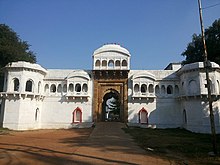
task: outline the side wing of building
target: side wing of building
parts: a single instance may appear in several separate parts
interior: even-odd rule
[[[165,128],[174,128],[178,127],[187,129],[194,132],[210,133],[210,125],[209,112],[205,72],[202,61],[198,63],[188,64],[176,71],[172,70],[142,70],[130,71],[128,87],[128,112],[129,114],[128,121],[130,125],[137,125],[142,127]],[[220,84],[219,86],[220,78],[220,69],[218,65],[212,62],[212,66],[210,72],[211,87],[215,122],[217,132],[220,132]]]
[[[67,128],[76,126],[80,123],[84,122],[84,126],[92,122],[92,84],[90,71],[78,70],[47,70],[36,64],[32,64],[25,62],[18,62],[7,65],[5,68],[5,79],[4,92],[1,92],[0,95],[2,102],[0,118],[1,126],[16,130],[23,130],[45,128]]]

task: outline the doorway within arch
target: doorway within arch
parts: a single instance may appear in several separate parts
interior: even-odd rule
[[[120,101],[120,96],[118,92],[114,90],[112,90],[110,91],[103,96],[102,109],[102,121],[120,121],[120,116],[121,118],[120,111],[121,104]]]
[[[93,83],[94,85],[93,90],[94,88],[93,95],[93,120],[94,122],[98,122],[105,121],[105,115],[106,109],[104,110],[106,107],[106,101],[112,97],[116,99],[120,104],[120,112],[115,114],[116,118],[118,115],[119,117],[120,122],[128,122],[128,74],[129,70],[94,70],[93,72],[94,76],[94,80]],[[111,101],[115,102],[115,99]]]

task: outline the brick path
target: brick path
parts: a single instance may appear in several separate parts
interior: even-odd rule
[[[0,134],[0,165],[7,164],[7,165],[14,164],[52,164],[58,165],[64,164],[89,165],[94,164],[98,165],[113,164],[133,165],[136,164],[159,165],[171,164],[169,161],[158,158],[151,157],[146,155],[146,152],[136,145],[128,134],[127,134],[120,128],[124,127],[124,123],[115,122],[104,123],[97,123],[94,130],[90,129],[57,130],[47,130],[29,131],[19,132],[13,131],[8,134]]]

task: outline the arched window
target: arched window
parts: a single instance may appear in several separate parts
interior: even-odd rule
[[[13,82],[14,84],[14,91],[19,91],[19,81],[16,77]]]
[[[67,91],[67,84],[64,84],[63,87],[63,92],[66,93]]]
[[[50,91],[51,93],[55,93],[56,91],[56,85],[54,84],[53,83],[50,87]]]
[[[60,93],[62,92],[62,87],[60,83],[57,88],[57,92]]]
[[[189,88],[188,89],[190,94],[195,95],[193,94],[197,94],[198,90],[197,84],[195,80],[191,80],[190,82],[189,80]]]
[[[215,91],[215,87],[214,83],[212,83],[211,79],[210,81],[210,85],[211,93],[213,94]]]
[[[187,116],[185,108],[183,111],[183,124],[186,125],[187,123]]]
[[[217,81],[217,90],[216,92],[219,96],[220,92],[220,84],[218,80]]]
[[[49,85],[47,83],[44,88],[44,92],[47,93],[49,92]]]
[[[167,94],[173,94],[173,87],[170,85],[168,85],[167,90]]]
[[[116,60],[115,65],[116,67],[120,67],[120,61],[118,60]]]
[[[183,81],[181,84],[182,85],[181,92],[183,94],[185,94],[185,85]]]
[[[179,89],[178,85],[175,85],[174,91],[177,96],[179,93]]]
[[[35,111],[35,121],[38,121],[39,115],[39,109],[38,107]]]
[[[41,91],[41,82],[39,80],[38,85],[38,93],[42,92]]]
[[[33,92],[33,89],[32,91],[33,87],[33,84],[32,80],[28,80],[26,83],[25,91],[28,92]]]
[[[153,84],[150,84],[148,88],[149,92],[149,93],[153,93],[154,91]]]
[[[142,94],[146,94],[147,90],[147,85],[146,84],[142,84],[141,87],[141,92]]]
[[[160,94],[160,90],[159,85],[156,85],[155,88],[155,92],[156,94]]]
[[[135,84],[134,87],[134,91],[135,93],[139,92],[139,84]]]
[[[107,67],[107,61],[105,60],[102,61],[102,66],[105,67]]]
[[[75,86],[75,92],[81,92],[81,86],[78,82]]]
[[[72,123],[81,123],[82,121],[82,110],[78,107],[73,111],[72,115],[73,115]]]
[[[113,68],[114,66],[114,61],[113,60],[109,60],[108,65],[108,67]]]
[[[127,61],[125,60],[122,61],[122,66],[127,66]]]
[[[88,90],[88,86],[85,82],[82,87],[82,91],[85,92],[89,91]]]
[[[163,84],[161,87],[161,94],[163,94],[164,96],[165,92],[165,86]]]
[[[100,65],[100,60],[96,60],[95,65],[97,67],[101,66]]]
[[[146,108],[142,108],[139,112],[139,123],[144,124],[148,124],[148,112],[144,109]]]
[[[74,91],[74,87],[72,83],[70,84],[69,85],[69,90],[68,88],[69,92],[73,92]]]

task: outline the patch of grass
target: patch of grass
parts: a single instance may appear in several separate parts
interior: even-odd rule
[[[8,128],[4,128],[0,127],[0,131],[9,131],[9,129]]]
[[[209,157],[208,152],[212,151],[211,135],[207,134],[192,133],[192,132],[182,129],[148,129],[129,127],[131,128],[125,128],[124,131],[132,136],[136,142],[150,154],[157,156],[163,157],[167,159],[176,161],[177,163],[186,164],[204,164],[204,165],[208,164],[215,165],[220,164],[220,157],[216,156],[217,157]],[[220,152],[219,142],[220,135],[217,135],[218,152]]]
[[[7,132],[11,131],[7,128],[4,128],[0,127],[0,135],[7,134],[9,133]]]

